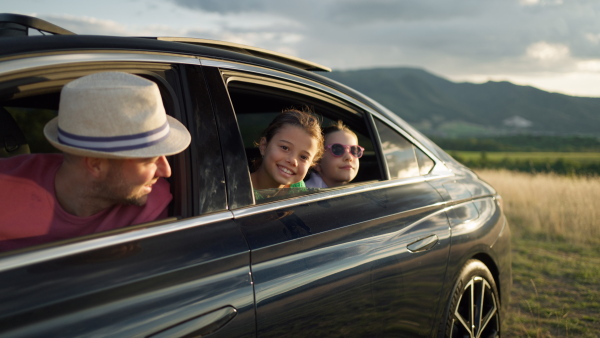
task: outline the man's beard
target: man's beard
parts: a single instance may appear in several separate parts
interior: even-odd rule
[[[146,204],[148,198],[147,194],[140,196],[136,196],[132,195],[132,191],[136,186],[129,184],[125,181],[119,168],[112,167],[107,176],[104,182],[99,184],[98,191],[100,196],[105,199],[110,201],[115,204],[142,206]]]
[[[120,204],[129,205],[141,206],[145,205],[147,201],[148,195],[143,195],[145,196],[137,197],[132,197],[124,198],[121,202]]]

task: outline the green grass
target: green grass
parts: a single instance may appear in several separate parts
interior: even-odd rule
[[[535,161],[563,159],[583,163],[600,162],[600,152],[484,152],[487,159],[491,161],[500,161],[505,158],[517,160],[531,160]],[[467,160],[479,160],[482,156],[482,152],[478,151],[451,151],[451,154],[457,154],[458,156]]]
[[[513,285],[509,313],[506,319],[504,336],[513,337],[600,337],[600,248],[596,245],[573,245],[567,242],[555,241],[541,241],[535,236],[524,237],[516,235],[513,238]]]

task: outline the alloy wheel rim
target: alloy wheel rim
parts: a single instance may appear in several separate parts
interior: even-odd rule
[[[461,295],[453,312],[451,328],[451,337],[468,337],[472,338],[485,337],[499,337],[500,322],[498,308],[498,303],[493,289],[486,279],[479,276],[473,276],[465,286]]]

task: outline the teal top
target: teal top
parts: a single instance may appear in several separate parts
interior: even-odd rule
[[[290,185],[290,188],[306,188],[305,182],[302,180],[298,182]]]

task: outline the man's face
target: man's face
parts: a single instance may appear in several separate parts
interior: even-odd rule
[[[128,204],[141,206],[145,204],[149,195],[152,190],[152,186],[161,177],[170,177],[171,173],[171,169],[164,155],[159,157],[136,159],[113,159],[109,160],[110,164],[108,172],[103,183],[102,195],[116,204]]]

